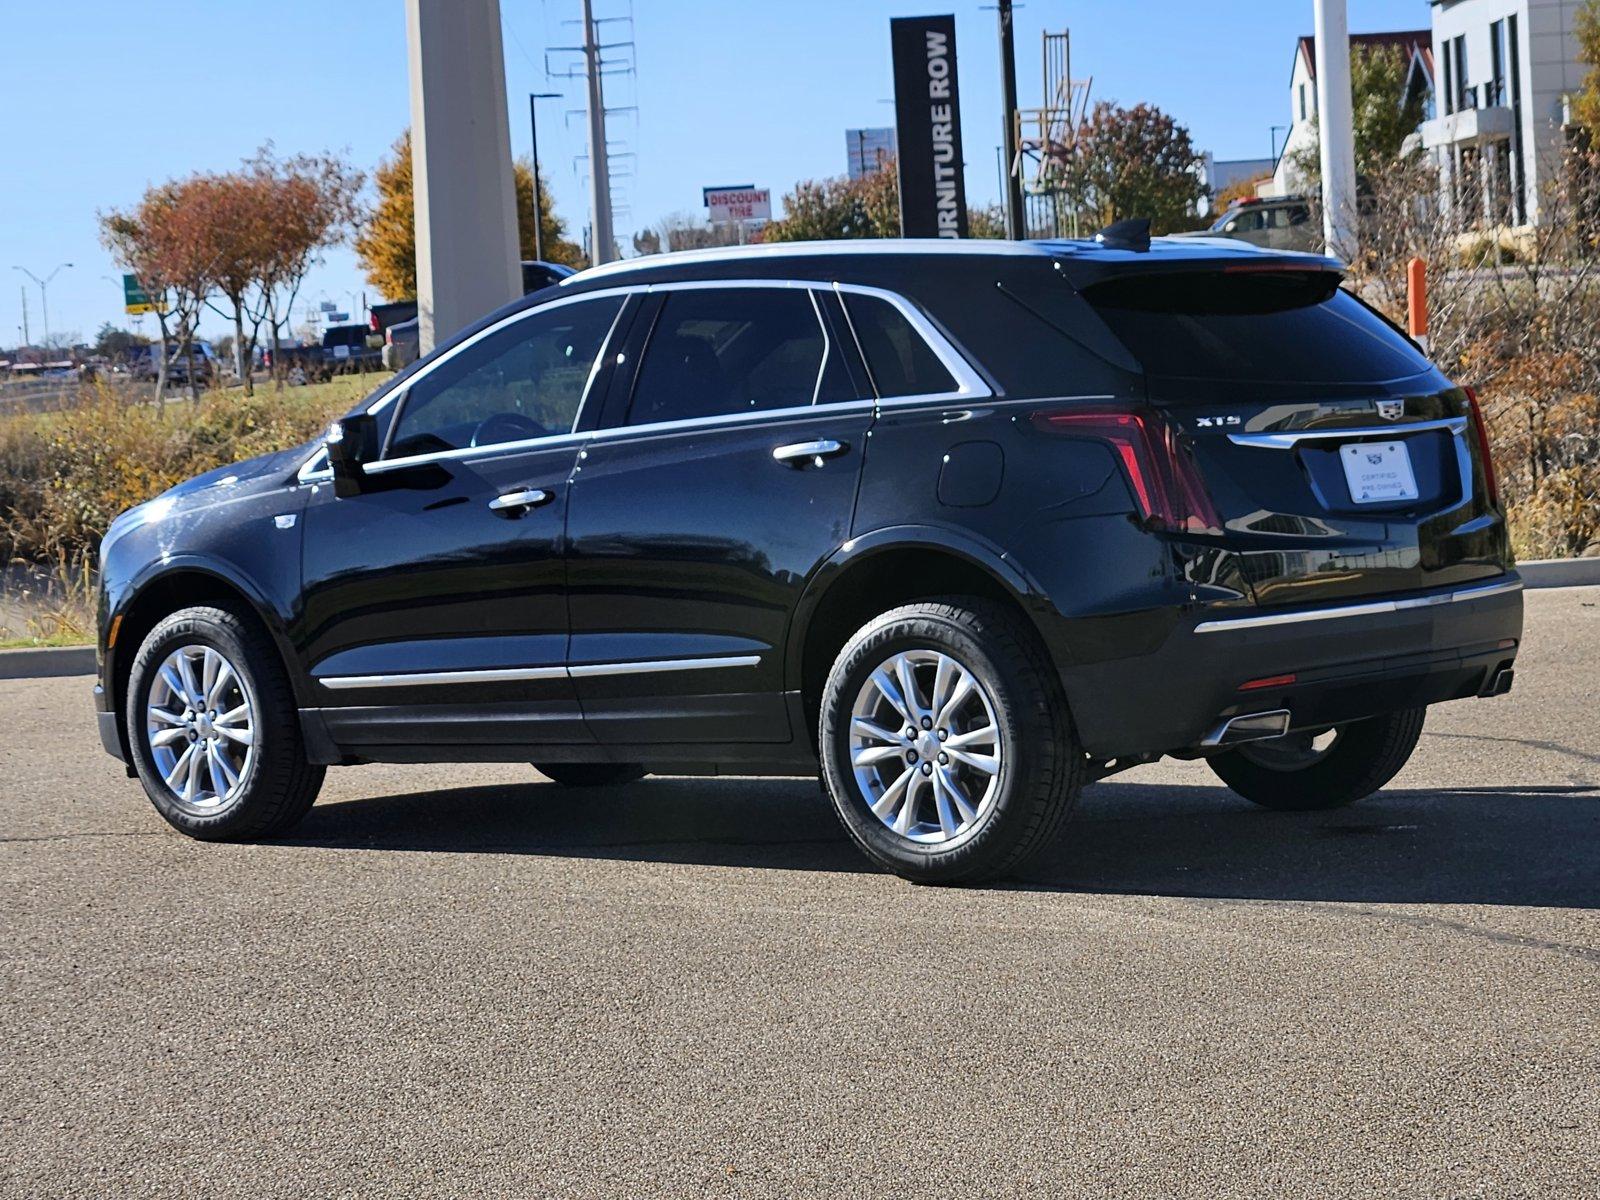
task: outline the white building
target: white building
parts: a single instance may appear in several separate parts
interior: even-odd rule
[[[1433,0],[1432,49],[1438,68],[1438,113],[1422,127],[1423,144],[1441,166],[1443,205],[1469,223],[1518,225],[1538,222],[1541,190],[1558,169],[1564,143],[1565,97],[1580,89],[1585,69],[1579,58],[1573,23],[1583,0]]]
[[[1270,195],[1284,195],[1302,191],[1307,183],[1294,166],[1296,152],[1316,145],[1318,140],[1315,41],[1312,36],[1298,38],[1290,84],[1290,127],[1273,174]],[[1429,109],[1434,89],[1432,33],[1426,29],[1349,35],[1353,54],[1357,47],[1390,47],[1402,54],[1407,64],[1406,90],[1420,93],[1425,114],[1431,116]],[[1397,105],[1403,97],[1396,97]]]

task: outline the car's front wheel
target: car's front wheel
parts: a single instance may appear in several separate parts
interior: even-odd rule
[[[859,630],[842,649],[829,674],[819,713],[819,748],[825,788],[847,832],[869,858],[903,878],[926,883],[973,882],[1013,872],[1055,835],[1081,788],[1084,759],[1076,744],[1060,685],[1032,631],[1005,609],[981,599],[956,598],[912,604],[884,613]]]
[[[160,622],[145,639],[133,663],[126,691],[125,723],[133,763],[144,788],[161,817],[184,834],[204,840],[244,840],[274,836],[296,824],[312,806],[326,769],[306,761],[293,694],[286,672],[265,632],[236,614],[217,607],[199,606],[177,611]]]
[[[1256,804],[1281,811],[1309,811],[1333,809],[1353,803],[1384,786],[1404,767],[1420,738],[1427,709],[1416,707],[1320,730],[1299,730],[1281,737],[1249,743],[1206,760],[1214,773],[1235,792]]]

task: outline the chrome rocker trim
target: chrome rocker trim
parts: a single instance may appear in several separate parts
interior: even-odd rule
[[[1195,627],[1194,633],[1229,632],[1257,628],[1352,617],[1380,615],[1475,600],[1522,590],[1524,583],[1519,579],[1444,593],[1322,608],[1298,612],[1278,613],[1205,621]]]
[[[530,667],[367,675],[332,676],[316,679],[322,686],[334,690],[380,687],[485,683],[621,675],[734,667],[755,666],[761,661],[759,654],[727,657]]]

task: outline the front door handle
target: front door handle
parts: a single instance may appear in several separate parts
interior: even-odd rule
[[[550,501],[552,497],[550,493],[542,489],[534,488],[525,488],[503,494],[488,503],[491,510],[514,515]]]
[[[848,448],[847,444],[833,439],[819,439],[811,441],[784,445],[774,448],[772,454],[775,460],[799,468],[807,465],[822,466],[825,459],[844,453]]]

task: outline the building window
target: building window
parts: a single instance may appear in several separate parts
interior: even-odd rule
[[[1454,74],[1453,70],[1449,43],[1445,43],[1442,57],[1443,79],[1442,95],[1444,110],[1447,115],[1455,112]]]
[[[1454,61],[1455,89],[1455,110],[1460,111],[1476,107],[1472,93],[1467,81],[1466,42],[1465,34],[1452,39],[1447,50]]]
[[[1299,120],[1303,122],[1307,120],[1307,89],[1306,84],[1301,83],[1298,88],[1299,116]]]
[[[1507,22],[1503,19],[1490,24],[1490,48],[1491,76],[1484,101],[1486,107],[1497,107],[1507,104],[1507,89],[1506,70],[1509,56],[1507,49]]]

